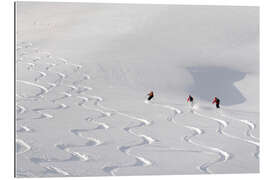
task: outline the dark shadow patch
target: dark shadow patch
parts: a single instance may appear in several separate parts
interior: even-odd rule
[[[216,96],[221,100],[220,104],[227,106],[244,103],[246,99],[241,93],[234,85],[234,83],[244,78],[247,73],[238,71],[224,67],[196,67],[187,67],[188,70],[191,74],[194,80],[194,84],[187,89],[188,93],[189,93],[196,97],[209,102]]]

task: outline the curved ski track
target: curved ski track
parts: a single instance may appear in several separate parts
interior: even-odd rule
[[[213,117],[208,116],[201,114],[196,111],[192,112],[196,115],[212,120],[216,121],[218,124],[219,125],[217,130],[216,131],[216,132],[221,134],[229,138],[242,141],[243,142],[244,142],[254,145],[256,148],[256,152],[252,154],[254,155],[253,156],[257,159],[259,159],[259,143],[251,140],[241,138],[225,132],[222,130],[225,128],[229,125],[229,122],[224,120]]]
[[[100,118],[105,117],[109,117],[115,114],[129,118],[134,120],[139,121],[139,124],[134,126],[126,127],[123,129],[127,132],[143,140],[141,141],[143,142],[134,145],[124,146],[126,145],[118,147],[118,151],[119,150],[124,153],[135,158],[135,163],[126,165],[122,165],[104,166],[103,171],[112,175],[116,175],[116,171],[121,168],[137,166],[147,166],[152,165],[152,162],[143,157],[135,155],[131,155],[129,152],[132,148],[145,145],[147,144],[151,144],[154,142],[159,141],[157,140],[144,134],[138,134],[132,131],[133,128],[137,128],[147,126],[152,124],[153,123],[149,121],[142,118],[140,118],[124,113],[121,112],[114,109],[105,107],[100,104],[103,100],[101,97],[97,96],[88,95],[83,96],[78,96],[78,98],[83,99],[76,105],[82,106],[82,107],[87,109],[96,111],[102,114]],[[89,99],[95,100],[94,101],[94,105],[98,107],[99,108],[91,108],[87,106],[83,105],[89,101]],[[106,124],[99,124],[101,123],[94,120],[92,118],[91,121],[104,127],[104,125],[108,128],[110,127]],[[88,120],[90,119],[89,117]]]
[[[20,95],[16,94],[16,98],[18,97],[23,98],[19,101],[38,100],[43,99],[45,95],[56,87],[62,84],[64,79],[68,77],[65,73],[51,71],[55,66],[68,63],[65,59],[56,57],[56,60],[59,60],[59,63],[55,64],[56,63],[46,63],[49,65],[45,69],[45,71],[35,69],[37,63],[42,63],[41,58],[36,56],[32,59],[33,63],[28,62],[26,69],[29,71],[37,71],[40,75],[34,78],[34,82],[23,80],[16,80],[16,82],[39,89],[39,92],[34,95],[30,96]],[[58,162],[77,159],[80,160],[86,160],[86,156],[81,154],[78,152],[71,152],[67,146],[64,150],[71,154],[71,158],[66,160],[52,159],[48,159],[32,158],[31,161],[40,163],[43,162]],[[56,110],[65,109],[69,107],[69,106],[62,103],[55,107],[41,108],[36,108],[27,111],[32,111],[41,115],[39,117],[31,119],[52,119],[53,115],[46,113],[41,112],[47,110]],[[16,51],[17,59],[16,63],[24,63],[24,57],[31,53],[24,52],[18,53],[18,51],[24,48],[28,48],[32,46],[32,44],[23,43]],[[58,78],[53,82],[46,82],[50,87],[46,87],[42,85],[38,84],[40,80],[45,78],[48,74],[44,71],[55,73]],[[20,146],[22,146],[25,150],[16,153],[18,154],[22,154],[30,150],[32,148],[21,139],[16,139],[16,143]],[[56,173],[61,174],[65,176],[70,174],[58,168],[51,166],[45,167],[48,171],[53,171]],[[17,112],[16,114],[23,114],[27,109],[22,105],[16,104]],[[26,126],[22,126],[16,132],[34,132]],[[46,53],[46,58],[52,58],[51,53],[42,52],[35,48],[33,52]],[[72,64],[70,65],[75,66],[75,70],[72,72],[77,72],[81,67],[81,65]],[[93,144],[90,140],[86,144],[86,146],[92,146]],[[61,149],[62,145],[57,145],[55,146]],[[71,88],[74,88],[74,85],[70,85]],[[82,93],[85,89],[81,89]],[[88,78],[84,76],[84,79]],[[69,95],[66,92],[65,95]],[[20,118],[17,119],[20,120]],[[61,99],[56,99],[59,100]]]
[[[43,113],[44,110],[56,110],[69,108],[69,106],[62,103],[56,105],[56,101],[60,101],[74,96],[80,100],[77,105],[88,110],[92,110],[100,113],[100,117],[87,117],[83,119],[97,125],[96,128],[90,129],[70,129],[70,132],[78,137],[86,140],[86,143],[82,145],[66,144],[59,143],[54,145],[55,147],[71,155],[70,158],[62,160],[61,159],[39,158],[31,158],[30,161],[40,164],[44,162],[53,162],[78,161],[88,161],[90,158],[88,154],[84,154],[76,151],[72,151],[71,148],[82,147],[92,147],[102,145],[102,141],[93,137],[84,136],[82,133],[95,130],[106,130],[110,128],[109,125],[104,122],[98,121],[98,119],[115,115],[122,116],[136,121],[139,124],[124,127],[123,130],[132,135],[140,139],[139,143],[128,145],[122,145],[116,148],[126,155],[134,158],[136,162],[125,164],[104,166],[102,170],[111,175],[116,175],[117,171],[122,168],[144,166],[149,166],[153,165],[153,162],[141,156],[131,153],[132,148],[146,145],[150,145],[155,142],[159,142],[159,140],[147,135],[134,132],[134,129],[152,125],[154,122],[131,115],[102,105],[103,98],[98,96],[85,94],[93,88],[79,85],[84,81],[88,81],[91,77],[85,73],[81,79],[74,81],[70,84],[64,84],[64,80],[68,78],[73,73],[79,72],[83,65],[69,63],[69,61],[63,58],[53,56],[47,52],[41,52],[38,48],[33,48],[33,51],[45,54],[47,58],[53,58],[60,63],[48,63],[44,70],[36,70],[36,63],[43,63],[41,57],[35,57],[32,61],[27,63],[27,70],[31,71],[34,70],[40,74],[36,77],[35,77],[33,82],[22,80],[15,80],[17,82],[37,89],[41,91],[31,96],[19,95],[16,94],[16,102],[18,97],[23,98],[20,100],[38,100],[43,99],[45,95],[52,91],[56,87],[61,85],[69,87],[66,91],[60,92],[64,95],[51,100],[57,107],[41,108],[37,108],[30,110],[40,114],[40,117],[32,119],[52,119],[53,115],[47,113]],[[183,126],[190,130],[193,134],[184,136],[183,140],[189,143],[202,148],[202,151],[187,150],[179,149],[183,151],[213,154],[217,155],[218,159],[210,162],[206,162],[198,166],[199,170],[204,173],[214,173],[209,169],[216,164],[228,161],[234,156],[230,153],[216,147],[209,146],[193,141],[192,138],[200,136],[205,133],[203,129],[187,125]],[[256,124],[248,120],[231,117],[221,113],[223,117],[241,122],[248,127],[248,129],[245,134],[249,139],[244,139],[224,132],[224,129],[230,125],[228,121],[221,119],[204,115],[196,111],[192,111],[193,114],[204,118],[216,121],[218,125],[216,132],[226,137],[238,140],[255,145],[257,151],[253,154],[255,158],[259,159],[259,142],[255,142],[259,139],[253,135],[252,131],[256,128]],[[168,121],[177,124],[175,116],[185,113],[181,110],[169,105],[156,103],[145,101],[145,103],[171,110],[173,114],[167,118]],[[18,45],[16,51],[18,57],[16,63],[24,63],[24,57],[29,54],[26,52],[20,52],[25,48],[31,48],[33,44],[24,42],[19,47]],[[46,169],[45,173],[56,173],[62,176],[70,176],[71,174],[59,168],[52,166],[41,167]],[[52,71],[57,65],[70,65],[74,67],[73,71],[68,75],[61,72]],[[21,139],[16,138],[16,143],[25,148],[16,154],[20,155],[32,149],[31,147]],[[16,103],[17,115],[22,114],[29,110],[29,109],[20,104]],[[46,77],[49,73],[53,73],[59,78],[52,82],[47,82]],[[17,132],[31,132],[33,131],[26,126],[22,126]],[[48,87],[38,84],[41,79],[49,85]],[[95,107],[91,107],[84,105],[91,100]],[[169,149],[180,150],[176,148],[171,148]]]
[[[223,150],[218,148],[205,145],[198,143],[196,143],[190,139],[196,136],[204,134],[204,130],[201,129],[196,127],[184,125],[184,127],[192,131],[193,133],[193,134],[189,136],[185,136],[183,139],[187,142],[191,144],[195,145],[204,149],[206,149],[210,152],[208,153],[216,153],[219,157],[218,159],[213,162],[208,162],[204,163],[198,167],[199,170],[207,174],[212,173],[209,169],[209,167],[221,162],[224,162],[232,158],[232,155],[229,153]],[[177,124],[175,120],[175,116],[183,113],[183,111],[179,109],[172,106],[166,104],[154,103],[147,100],[143,101],[147,104],[149,104],[162,107],[162,108],[166,108],[173,111],[174,113],[172,116],[167,118],[167,119],[175,124]],[[206,151],[202,151],[206,153],[208,152]]]
[[[76,97],[82,99],[77,105],[87,109],[96,111],[101,113],[102,117],[112,116],[112,114],[116,114],[141,122],[135,126],[125,127],[124,130],[129,133],[141,139],[143,143],[128,146],[128,149],[138,146],[152,143],[158,141],[149,136],[142,134],[137,134],[131,130],[134,128],[137,128],[149,125],[152,123],[142,118],[137,117],[111,109],[109,109],[101,105],[100,102],[104,100],[98,96],[90,96],[86,97],[82,96],[78,96]],[[55,72],[59,78],[55,81],[53,83],[47,82],[50,86],[49,88],[37,84],[41,78],[48,76],[45,72],[39,70],[39,76],[34,79],[36,83],[28,82],[20,80],[20,82],[40,88],[41,92],[33,97],[38,98],[47,93],[53,88],[63,83],[63,80],[67,78],[67,75],[59,72]],[[55,102],[72,96],[71,91],[77,90],[77,94],[82,94],[87,91],[93,89],[85,86],[81,87],[79,85],[82,81],[90,79],[90,75],[84,74],[82,79],[75,81],[70,85],[70,91],[63,92],[64,96],[57,98],[53,99],[52,102],[55,103]],[[92,144],[97,145],[102,144],[101,141],[91,137],[85,137],[81,134],[87,130],[85,129],[72,129],[69,131],[80,137],[88,140],[87,144]],[[57,107],[53,108],[37,108],[32,110],[41,114],[40,119],[45,118],[53,118],[53,116],[46,113],[42,113],[43,110],[52,110],[65,109],[67,105],[61,104]],[[83,155],[81,156],[77,153],[72,152],[70,149],[76,145],[69,145],[57,144],[56,147],[67,152],[71,154],[73,159],[75,155],[80,158],[84,157]],[[135,166],[142,165],[140,166],[151,165],[151,162],[142,157],[138,156],[134,156],[136,160]],[[87,120],[92,122],[98,125],[95,129],[108,129],[109,127],[106,123],[100,122],[93,119],[89,120],[89,117]],[[73,72],[78,72],[82,67],[81,65],[71,64],[65,59],[58,57],[57,56],[57,60],[61,61],[62,64],[70,64],[77,68]],[[33,70],[36,62],[41,62],[41,58],[38,57],[33,60],[34,63],[29,64],[28,70]],[[94,104],[98,108],[90,108],[84,105],[90,99],[94,100]],[[45,70],[50,71],[58,64],[49,63]],[[129,155],[130,155],[128,151],[122,151],[125,146],[121,146],[123,147],[118,147],[120,151]],[[47,53],[47,59],[52,57],[50,53]],[[27,56],[27,53],[22,54]]]

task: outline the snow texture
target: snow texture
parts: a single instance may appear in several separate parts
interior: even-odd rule
[[[29,2],[16,2],[16,173],[16,177],[98,176],[192,174],[227,173],[258,173],[260,153],[259,132],[259,7],[253,7],[156,5],[59,3]],[[219,110],[211,102],[216,95],[221,101]],[[154,92],[154,97],[150,102],[145,99],[150,91]],[[194,105],[187,103],[188,94],[194,96]]]

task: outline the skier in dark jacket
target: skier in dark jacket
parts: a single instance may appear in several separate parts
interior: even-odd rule
[[[148,95],[147,93],[148,97],[148,101],[150,101],[154,96],[154,94],[152,90]]]
[[[220,108],[219,103],[220,105],[220,100],[216,97],[215,97],[212,103],[212,104],[216,103],[216,108]]]
[[[193,108],[193,97],[190,95],[189,94],[187,101],[188,102],[190,102],[190,104]]]
[[[189,102],[193,103],[193,97],[190,95],[189,94],[187,101],[187,102],[191,101]]]

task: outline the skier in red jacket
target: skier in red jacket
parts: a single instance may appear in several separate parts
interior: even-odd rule
[[[189,94],[187,101],[188,102],[192,103],[190,104],[193,105],[193,97],[190,95]]]
[[[152,90],[148,95],[147,93],[148,97],[148,101],[150,101],[154,96],[154,94]]]
[[[216,103],[216,108],[220,108],[219,103],[220,105],[220,100],[216,97],[215,97],[212,103],[212,104]]]

